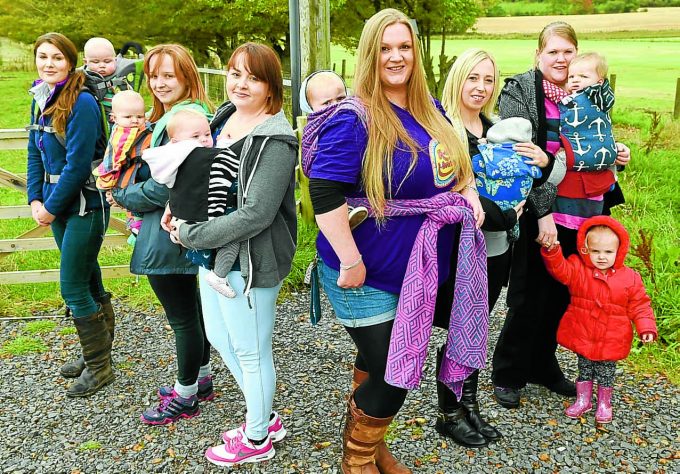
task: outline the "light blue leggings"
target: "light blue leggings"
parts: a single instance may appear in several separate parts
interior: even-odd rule
[[[276,384],[276,374],[273,361],[272,338],[276,307],[276,301],[281,285],[271,288],[252,288],[250,294],[250,305],[244,293],[245,282],[239,271],[229,272],[227,276],[230,284],[237,294],[235,298],[224,297],[212,289],[205,280],[208,271],[200,267],[199,276],[200,290],[206,334],[211,345],[217,349],[236,381],[244,396],[246,404],[246,435],[251,439],[257,440],[265,438],[268,434],[268,425]]]

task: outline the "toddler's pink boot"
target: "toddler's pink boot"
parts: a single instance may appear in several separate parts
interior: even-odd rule
[[[598,385],[597,399],[596,422],[603,424],[611,422],[613,417],[611,402],[613,387],[606,387]]]
[[[593,380],[589,381],[576,381],[576,400],[572,405],[565,409],[566,416],[576,419],[585,413],[589,412],[592,408],[592,401],[591,403],[593,384]],[[598,414],[599,412],[599,404],[598,406]],[[599,402],[599,395],[598,400]]]

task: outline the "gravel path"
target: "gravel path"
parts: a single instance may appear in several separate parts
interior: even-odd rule
[[[63,396],[67,382],[57,374],[60,363],[75,356],[78,345],[67,321],[60,321],[55,328],[40,336],[50,349],[45,353],[20,356],[2,356],[0,368],[0,472],[7,473],[199,473],[226,472],[204,461],[203,450],[219,441],[219,433],[242,422],[245,406],[226,368],[216,355],[213,359],[217,399],[203,404],[201,416],[166,427],[147,427],[138,422],[141,410],[156,402],[156,387],[174,381],[173,336],[162,314],[139,312],[116,306],[119,317],[114,356],[117,380],[91,398],[71,400]],[[677,420],[680,415],[680,390],[662,377],[646,377],[620,371],[615,392],[614,423],[597,429],[592,415],[578,421],[568,420],[563,414],[565,400],[534,385],[524,390],[521,409],[505,410],[492,401],[488,370],[482,373],[480,392],[481,411],[504,433],[504,439],[481,450],[467,450],[449,442],[435,431],[436,393],[433,381],[434,360],[428,359],[426,379],[421,389],[410,394],[392,429],[389,443],[398,457],[418,473],[603,472],[680,472],[680,437]],[[281,414],[290,435],[277,446],[277,456],[267,463],[236,468],[235,472],[270,473],[335,473],[339,471],[341,425],[352,362],[352,346],[348,336],[325,305],[324,318],[317,328],[310,327],[306,314],[307,298],[299,294],[280,307],[275,338],[275,352],[279,379],[275,407]],[[0,322],[0,344],[26,333],[24,322]],[[490,341],[496,340],[504,312],[503,308],[493,316]],[[560,357],[570,376],[575,374],[575,357],[562,351]],[[436,340],[443,341],[443,331]]]

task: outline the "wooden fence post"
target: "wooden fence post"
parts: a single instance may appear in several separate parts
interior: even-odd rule
[[[610,76],[609,80],[612,91],[613,92],[615,92],[617,75],[615,74],[610,74]]]
[[[341,76],[344,80],[346,76],[346,60],[344,59],[342,59]]]
[[[680,78],[678,78],[676,84],[676,88],[674,106],[674,111],[673,115],[675,121],[676,120],[680,117]]]
[[[330,5],[329,0],[299,0],[300,14],[300,35],[301,57],[301,73],[302,79],[318,69],[327,69],[331,66],[330,59]]]

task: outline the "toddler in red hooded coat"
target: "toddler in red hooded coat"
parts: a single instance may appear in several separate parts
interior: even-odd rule
[[[632,322],[644,343],[652,342],[658,337],[654,315],[640,275],[623,264],[629,248],[629,236],[622,224],[608,216],[597,216],[586,220],[578,230],[577,243],[579,254],[564,258],[558,243],[549,248],[542,248],[542,256],[548,271],[555,279],[568,287],[571,301],[560,323],[557,334],[557,343],[577,353],[579,375],[576,381],[577,397],[575,402],[564,411],[568,417],[577,418],[592,409],[591,399],[594,379],[598,382],[596,422],[607,423],[612,419],[611,399],[616,361],[626,358],[630,351],[633,338]]]

